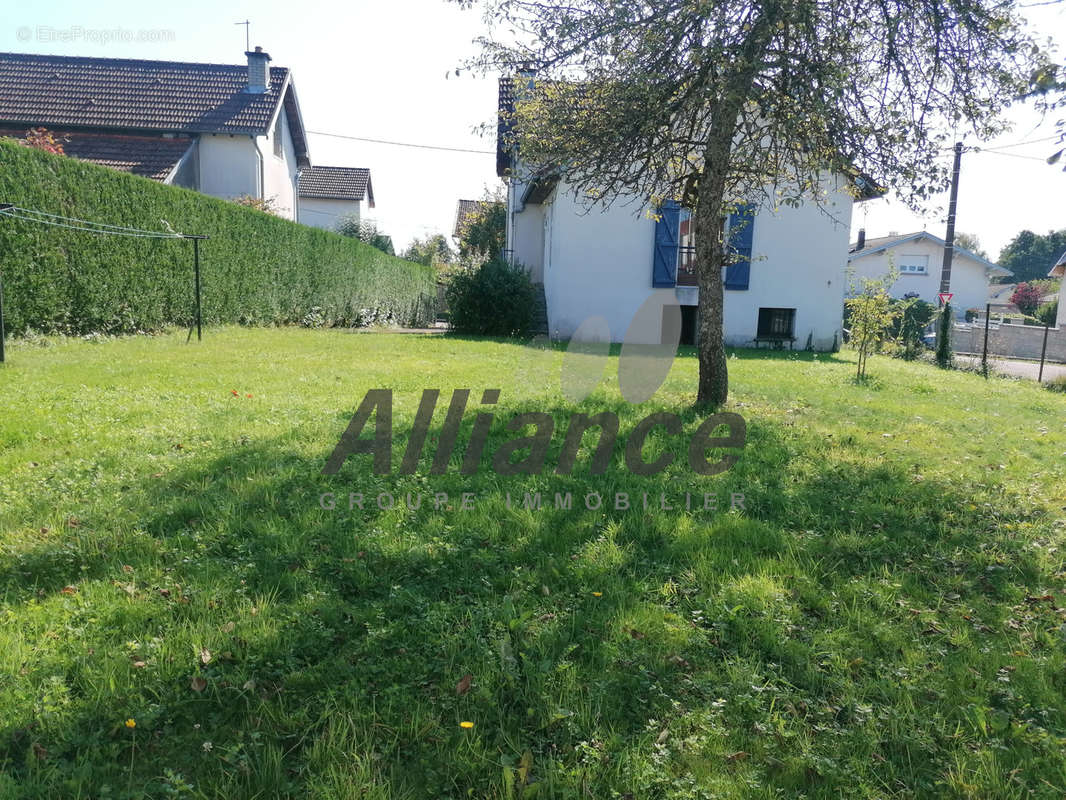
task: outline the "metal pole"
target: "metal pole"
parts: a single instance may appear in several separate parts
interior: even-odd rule
[[[986,316],[984,330],[984,340],[982,362],[982,368],[986,381],[988,378],[988,372],[987,357],[989,332],[990,314],[990,303],[986,303]]]
[[[200,267],[199,252],[199,238],[194,238],[194,262],[195,284],[196,310],[196,324],[198,341],[202,341],[202,320],[201,297]]]
[[[1049,322],[1045,327],[1043,339],[1041,358],[1038,379],[1038,383],[1042,383],[1042,377],[1045,360],[1048,335],[1050,324]]]

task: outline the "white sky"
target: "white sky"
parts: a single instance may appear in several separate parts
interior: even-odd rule
[[[108,57],[244,63],[244,28],[233,23],[251,19],[251,46],[260,45],[272,55],[274,65],[292,68],[306,129],[368,138],[492,151],[495,143],[475,130],[494,119],[496,80],[456,75],[453,69],[476,50],[471,41],[484,30],[480,14],[440,0],[351,0],[342,4],[308,0],[298,3],[263,0],[225,4],[203,0],[187,0],[181,5],[105,1],[89,6],[69,0],[55,0],[45,6],[7,3],[0,31],[0,50]],[[458,198],[476,199],[496,183],[494,155],[445,152],[344,140],[311,134],[311,162],[322,165],[362,166],[371,168],[380,226],[401,248],[413,237],[438,232],[450,235]],[[1014,156],[967,152],[963,158],[957,229],[976,234],[993,257],[1023,227],[1042,233],[1066,226],[1066,173],[1043,162],[1054,144],[1046,142],[1006,150]],[[869,237],[926,228],[942,236],[943,213],[920,219],[889,198],[857,206],[853,229],[865,225]],[[1032,108],[1018,108],[1011,113],[1014,129],[988,147],[1054,136],[1053,120],[1042,121]],[[1025,10],[1036,30],[1066,46],[1066,2]],[[95,32],[117,29],[136,35],[140,31],[172,31],[172,42],[104,41]]]

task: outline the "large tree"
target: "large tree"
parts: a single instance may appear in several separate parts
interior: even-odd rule
[[[1014,272],[1012,277],[1002,279],[1006,282],[1028,282],[1045,278],[1056,261],[1066,250],[1066,229],[1050,231],[1044,236],[1028,230],[1021,231],[1002,250],[999,257],[999,265]]]
[[[608,204],[617,197],[646,197],[653,203],[672,198],[693,209],[699,296],[699,405],[724,403],[728,387],[722,328],[723,304],[722,266],[729,250],[721,235],[721,220],[741,202],[778,205],[818,201],[830,176],[842,176],[857,193],[870,177],[917,205],[946,186],[945,151],[956,133],[986,137],[999,131],[998,115],[1048,64],[1024,31],[1010,3],[990,0],[570,0],[562,4],[534,0],[483,0],[491,26],[473,66],[535,77],[521,80],[511,129],[524,163],[560,172],[575,195]]]

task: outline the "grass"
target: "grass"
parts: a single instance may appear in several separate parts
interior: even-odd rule
[[[501,421],[517,411],[616,411],[625,434],[650,411],[682,409],[693,400],[696,360],[684,352],[654,400],[637,409],[621,402],[614,359],[601,389],[577,408],[557,390],[561,354],[502,342],[325,331],[220,328],[187,347],[184,333],[97,342],[58,340],[11,345],[0,379],[0,798],[479,798],[1062,797],[1066,790],[1066,632],[1062,466],[1066,448],[1066,399],[1036,386],[871,357],[869,381],[853,383],[854,356],[739,352],[731,359],[732,409],[748,421],[748,444],[732,471],[705,479],[676,464],[659,476],[640,478],[623,468],[620,448],[606,475],[589,475],[587,451],[572,476],[460,476],[457,454],[447,475],[397,473],[422,388],[454,389],[502,388],[490,451],[506,438]],[[366,455],[350,458],[337,476],[320,475],[322,466],[368,388],[394,389],[394,473],[372,476]],[[380,493],[448,492],[448,508],[380,509],[371,500]],[[582,499],[588,491],[648,493],[650,508],[586,510]],[[573,492],[574,509],[527,509],[505,496]],[[684,492],[720,498],[718,511],[684,511]],[[332,512],[319,506],[325,491],[343,498]],[[744,509],[728,510],[731,493],[744,494]],[[349,511],[349,491],[371,499]],[[461,493],[474,492],[473,510],[461,510]],[[683,411],[688,434],[701,420]]]

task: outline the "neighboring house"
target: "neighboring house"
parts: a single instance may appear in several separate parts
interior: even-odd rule
[[[659,342],[662,304],[681,305],[682,343],[694,342],[699,289],[690,267],[694,247],[687,210],[668,204],[658,209],[641,197],[619,198],[609,207],[579,203],[568,184],[557,176],[535,173],[505,142],[509,116],[514,107],[514,80],[501,78],[499,96],[500,127],[496,173],[507,182],[507,246],[514,261],[528,268],[534,282],[543,284],[550,336],[568,340],[585,320],[598,315],[606,320],[612,341]],[[757,338],[828,350],[840,344],[848,244],[856,181],[830,175],[824,182],[825,195],[821,207],[812,201],[795,208],[746,207],[728,221],[731,226],[747,220],[735,238],[740,260],[724,268],[724,340],[729,346],[752,346]],[[649,323],[636,335],[626,333],[634,317]],[[635,313],[648,301],[652,306],[651,316]]]
[[[864,231],[860,229],[858,241],[851,245],[849,263],[856,277],[878,278],[889,273],[894,265],[900,276],[888,291],[892,297],[899,298],[916,293],[921,300],[938,306],[945,244],[943,239],[925,231],[867,239]],[[984,258],[956,245],[952,261],[950,282],[951,304],[958,318],[964,318],[967,310],[983,310],[990,299],[990,283],[992,278],[1009,276],[1013,273]]]
[[[1017,288],[1018,283],[1008,283],[1004,284],[993,284],[989,286],[988,302],[994,305],[999,305],[1008,304],[1010,300]]]
[[[331,230],[335,230],[340,222],[347,217],[361,222],[368,218],[368,211],[375,208],[374,194],[369,169],[327,166],[314,166],[302,171],[299,181],[300,211],[300,222],[315,227]]]
[[[0,53],[0,136],[24,137],[28,128],[45,127],[60,140],[67,155],[218,197],[234,198],[246,195],[270,202],[276,213],[290,219],[298,218],[297,179],[300,170],[310,165],[306,135],[290,70],[270,65],[270,55],[258,48],[246,54],[247,65],[230,65],[7,53]]]
[[[1060,329],[1066,329],[1066,252],[1064,252],[1052,268],[1048,276],[1049,277],[1062,279],[1058,300],[1058,306],[1056,323],[1056,327]]]

